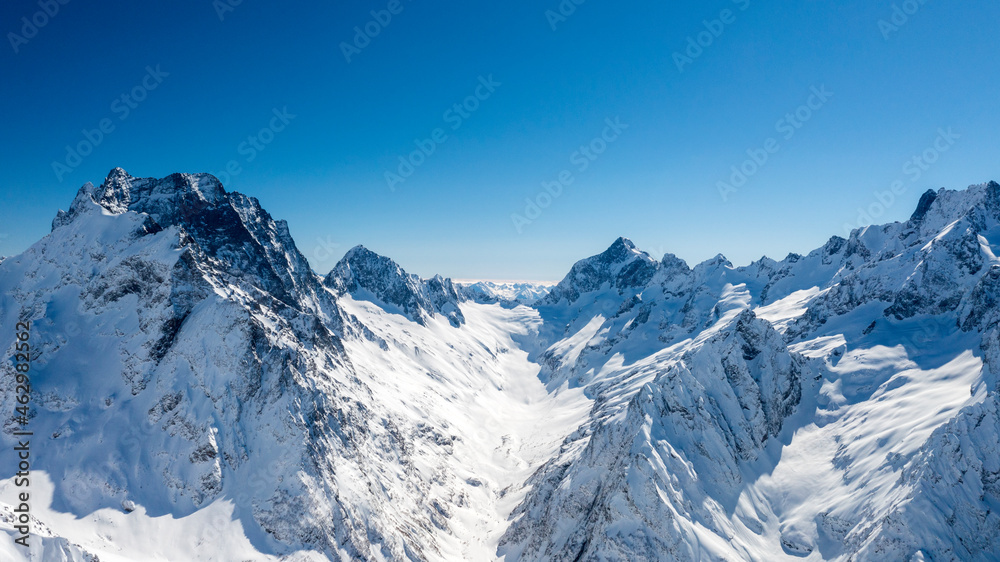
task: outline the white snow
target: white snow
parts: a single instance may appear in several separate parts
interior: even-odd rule
[[[768,321],[782,334],[786,331],[790,322],[803,315],[806,311],[810,302],[825,291],[816,286],[811,288],[795,291],[789,295],[768,305],[755,307],[754,312],[758,317]]]
[[[214,502],[185,517],[175,518],[168,515],[151,517],[141,505],[129,514],[119,510],[99,509],[81,518],[51,508],[53,484],[46,472],[32,472],[30,505],[33,518],[28,550],[14,544],[15,532],[11,523],[5,520],[11,506],[0,504],[0,556],[6,562],[64,561],[87,562],[84,553],[97,554],[102,562],[172,562],[181,560],[195,562],[225,562],[233,560],[260,562],[277,562],[279,558],[259,553],[249,542],[239,521],[233,518],[233,504],[222,500]],[[301,551],[290,557],[280,559],[286,562],[319,562],[328,559],[317,552]],[[24,488],[16,488],[12,479],[0,481],[0,497],[11,498]]]
[[[370,302],[346,296],[339,301],[347,313],[355,315],[380,336],[393,343],[387,352],[370,341],[356,340],[345,342],[360,377],[375,391],[384,407],[413,419],[448,428],[458,437],[447,460],[447,469],[462,477],[454,482],[467,498],[466,506],[456,509],[450,520],[450,533],[439,533],[442,560],[493,560],[510,513],[528,491],[523,486],[529,475],[554,454],[562,440],[585,421],[593,402],[579,389],[562,388],[550,393],[538,378],[539,366],[528,360],[527,352],[520,349],[513,338],[532,337],[541,323],[537,310],[522,306],[510,309],[495,305],[468,303],[460,305],[467,322],[457,330],[438,315],[425,327],[414,324],[401,315],[389,313]],[[443,500],[458,491],[444,486],[433,492]],[[427,469],[431,471],[440,458],[426,458]]]

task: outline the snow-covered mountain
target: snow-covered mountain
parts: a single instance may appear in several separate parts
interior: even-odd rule
[[[9,334],[2,374],[4,423],[0,497],[0,558],[27,561],[29,553],[14,541],[14,366],[16,322],[31,321],[33,417],[32,560],[103,560],[992,560],[1000,558],[1000,330],[1000,185],[992,182],[957,191],[928,191],[908,222],[861,228],[810,253],[736,267],[721,255],[693,267],[671,254],[657,260],[622,237],[599,255],[579,261],[556,286],[421,279],[362,246],[353,249],[323,278],[312,271],[281,221],[274,221],[254,198],[226,191],[213,176],[177,174],[161,179],[135,178],[116,168],[100,186],[85,185],[53,222],[52,232],[22,254],[0,261],[0,334]]]
[[[456,281],[457,285],[462,289],[466,298],[475,302],[491,304],[496,303],[515,305],[521,304],[530,305],[547,295],[552,290],[552,284],[533,282]]]
[[[460,294],[451,280],[436,276],[428,280],[422,280],[418,277],[407,273],[396,263],[361,246],[351,249],[326,277],[323,283],[339,295],[350,294],[356,298],[372,301],[384,309],[402,314],[418,324],[425,325],[435,313],[447,317],[452,326],[459,327],[465,320],[459,307]]]

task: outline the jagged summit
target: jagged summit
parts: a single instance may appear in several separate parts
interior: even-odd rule
[[[392,259],[378,254],[358,244],[348,251],[325,278],[324,285],[341,293],[349,293],[354,297],[375,302],[393,312],[397,312],[422,325],[426,324],[435,312],[445,315],[453,326],[460,326],[465,321],[458,306],[461,297],[450,280],[438,276],[422,281],[418,276],[408,273]]]
[[[967,219],[976,224],[982,224],[984,220],[995,220],[1000,218],[1000,185],[993,180],[986,183],[973,185],[964,190],[951,190],[943,188],[936,191],[928,190],[921,197],[909,222],[926,234],[958,220]]]
[[[636,256],[643,256],[645,252],[640,251],[630,239],[623,237],[618,237],[607,250],[599,256],[604,260],[610,262],[622,262],[630,259]]]
[[[689,269],[688,263],[684,260],[671,253],[666,253],[660,262],[663,267],[670,269]]]
[[[600,254],[578,261],[563,280],[547,295],[543,302],[554,304],[566,298],[571,304],[583,293],[605,288],[621,290],[630,287],[642,286],[652,278],[659,266],[659,262],[646,252],[637,249],[632,241],[620,236],[609,248]]]
[[[386,303],[401,305],[407,300],[407,292],[412,293],[414,288],[419,282],[419,277],[407,273],[393,260],[369,250],[360,244],[350,249],[325,277],[324,284],[328,287],[344,292],[354,292],[364,288],[376,295],[381,295]]]
[[[919,221],[925,216],[932,203],[937,199],[937,192],[931,189],[929,189],[922,195],[914,212],[909,219],[912,221]]]
[[[174,202],[191,204],[194,200],[210,204],[215,204],[225,201],[227,193],[221,183],[215,176],[205,173],[192,174],[174,173],[160,180],[152,178],[134,178],[121,168],[114,168],[95,192],[98,202],[104,204],[117,204],[127,208],[133,205],[150,204],[152,199],[167,199]]]
[[[724,267],[732,268],[734,266],[727,257],[721,253],[719,253],[711,258],[695,266],[695,268],[703,268],[707,269],[711,268]]]
[[[68,212],[60,210],[53,222],[53,229],[71,221],[76,214],[84,210],[87,202],[94,202],[113,214],[119,214],[130,210],[151,215],[160,223],[171,223],[186,215],[191,215],[202,209],[228,203],[230,196],[216,177],[208,173],[193,174],[175,173],[161,179],[133,177],[119,166],[110,171],[105,180],[98,187],[88,182],[81,187]]]
[[[285,221],[275,221],[260,205],[258,199],[235,192],[226,192],[219,180],[210,174],[172,174],[161,179],[132,177],[123,168],[113,168],[100,186],[88,182],[80,188],[68,211],[59,211],[52,224],[53,230],[69,225],[81,216],[94,213],[117,215],[131,211],[145,217],[143,232],[147,234],[175,227],[181,244],[187,244],[196,255],[206,257],[200,261],[226,274],[234,276],[293,307],[315,308],[322,305],[311,300],[321,293],[319,281],[311,271],[307,261],[295,246]]]
[[[341,262],[348,261],[356,261],[375,260],[382,259],[392,263],[392,265],[400,271],[403,269],[391,259],[376,253],[370,250],[363,245],[359,244],[349,249],[345,254],[341,260]],[[336,267],[330,272],[330,276],[337,269]]]

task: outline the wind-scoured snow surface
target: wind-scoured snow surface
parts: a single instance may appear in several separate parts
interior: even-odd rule
[[[582,260],[555,286],[421,279],[362,246],[353,249],[324,277],[313,273],[282,222],[272,219],[253,198],[227,191],[209,174],[177,174],[161,179],[135,178],[116,168],[100,186],[85,185],[53,222],[52,232],[24,253],[0,261],[0,334],[13,334],[17,321],[32,321],[32,550],[13,544],[14,340],[8,335],[2,367],[3,461],[0,471],[0,559],[65,561],[184,560],[567,560],[994,560],[1000,558],[1000,330],[1000,184],[926,193],[909,222],[861,228],[810,253],[734,267],[722,255],[692,267],[670,254],[658,260],[622,237],[599,255]]]

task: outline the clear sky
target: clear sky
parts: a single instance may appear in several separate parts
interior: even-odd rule
[[[287,219],[300,248],[322,274],[356,243],[393,258],[412,273],[468,278],[558,280],[577,259],[600,252],[622,234],[655,255],[672,252],[693,264],[722,252],[739,266],[759,257],[809,251],[852,224],[906,219],[926,188],[956,188],[1000,178],[998,36],[1000,5],[995,1],[869,0],[774,2],[747,0],[612,2],[597,0],[470,2],[381,1],[323,3],[250,0],[111,2],[5,0],[0,6],[0,103],[4,139],[0,156],[0,256],[18,253],[48,232],[51,219],[87,180],[98,184],[115,165],[143,178],[179,172],[215,172],[229,189],[256,196],[274,217]]]

